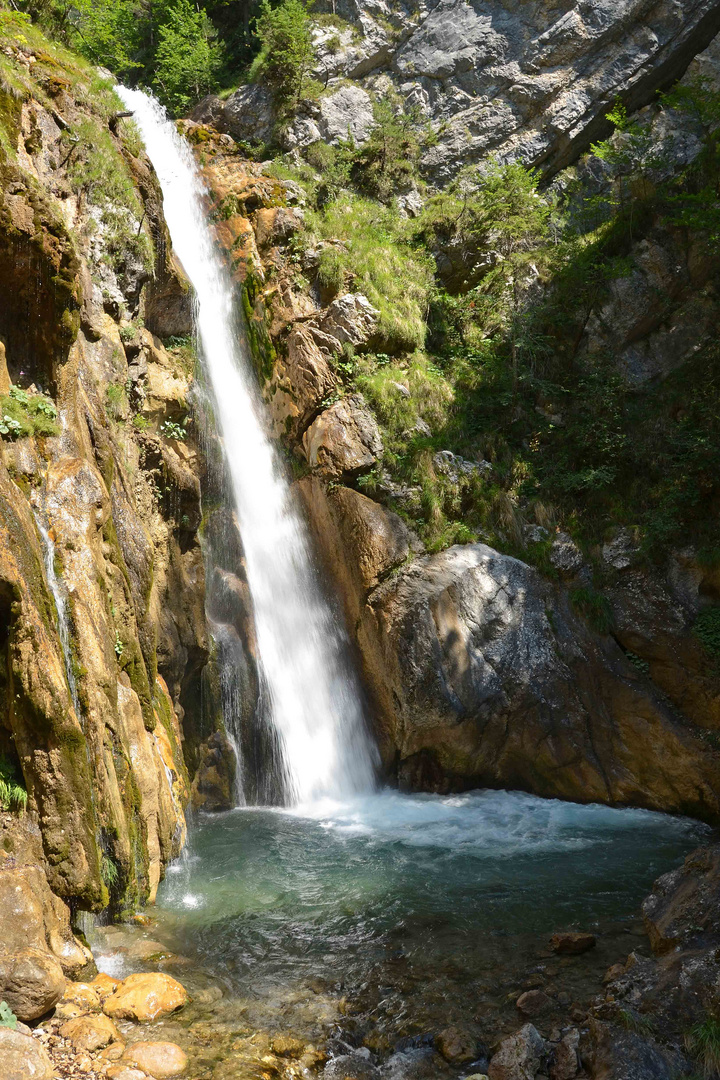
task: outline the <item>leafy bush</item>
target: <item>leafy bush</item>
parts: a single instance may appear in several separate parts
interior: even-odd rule
[[[59,428],[56,422],[57,416],[56,406],[50,398],[40,393],[32,394],[16,386],[12,386],[8,394],[0,396],[0,434],[10,438],[30,436],[52,436],[58,434]]]
[[[387,201],[415,177],[420,156],[423,149],[431,141],[431,131],[418,106],[408,108],[397,95],[386,95],[372,104],[375,124],[366,143],[355,153],[352,168],[353,177],[360,189],[383,201]]]
[[[16,811],[25,809],[28,797],[27,792],[18,774],[16,767],[6,756],[0,754],[0,808],[7,811],[12,810]]]

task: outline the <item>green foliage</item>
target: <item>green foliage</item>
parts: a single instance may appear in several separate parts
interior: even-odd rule
[[[4,1000],[0,1000],[0,1028],[9,1028],[15,1030],[18,1022],[16,1016],[13,1012],[8,1004]]]
[[[100,868],[102,881],[110,891],[117,886],[119,879],[119,871],[117,865],[111,857],[103,853],[101,859],[101,866]]]
[[[692,631],[702,644],[709,656],[720,659],[720,607],[711,607],[700,612],[695,621]]]
[[[397,95],[386,95],[373,103],[374,126],[367,141],[354,155],[352,166],[353,178],[361,190],[385,202],[402,189],[415,177],[421,152],[431,139],[431,130],[417,105],[407,109]]]
[[[100,222],[103,233],[103,247],[114,270],[121,270],[129,252],[141,258],[149,270],[153,267],[152,243],[141,227],[144,216],[140,200],[124,161],[106,127],[89,117],[84,117],[63,132],[63,141],[67,149],[65,159],[69,180],[75,191],[101,210]]]
[[[0,755],[0,809],[7,811],[13,810],[17,811],[25,809],[28,797],[27,792],[19,776],[15,766],[5,755]]]
[[[17,386],[12,386],[8,394],[0,396],[0,434],[12,438],[31,436],[50,436],[58,434],[59,428],[56,422],[57,414],[56,406],[50,398],[40,393],[30,393]]]
[[[351,281],[353,290],[362,293],[379,312],[378,337],[390,352],[411,351],[423,344],[425,336],[425,317],[432,285],[432,266],[428,255],[411,247],[405,240],[402,223],[394,212],[375,202],[346,193],[315,214],[308,216],[308,227],[318,238],[341,240],[343,245],[335,248],[336,255],[324,257],[331,260],[332,280],[339,283],[346,278]]]
[[[187,436],[186,423],[187,425],[187,418],[181,423],[168,420],[164,421],[160,429],[161,433],[167,438],[184,441]]]
[[[703,1022],[697,1024],[691,1029],[686,1038],[686,1044],[689,1051],[702,1065],[703,1073],[706,1078],[716,1077],[720,1071],[720,1020],[709,1015]]]
[[[127,415],[128,409],[128,399],[126,389],[123,383],[110,383],[106,389],[106,409],[108,413],[113,419],[118,420],[124,419]]]
[[[194,101],[216,88],[218,70],[221,63],[221,52],[215,40],[215,32],[205,11],[192,5],[189,0],[175,0],[174,6],[168,8],[166,21],[159,27],[153,85],[164,102],[174,114],[179,115]]]
[[[297,105],[302,98],[317,92],[320,86],[311,79],[314,55],[310,20],[305,3],[300,0],[283,0],[277,7],[272,7],[268,0],[264,0],[255,26],[261,48],[249,72],[250,81],[261,81],[268,85],[283,108]]]
[[[321,287],[334,295],[339,292],[344,282],[345,274],[345,261],[341,252],[335,246],[328,246],[321,251],[317,273],[317,279]]]
[[[570,598],[574,608],[585,618],[590,626],[599,633],[609,633],[613,623],[611,607],[606,597],[592,587],[580,586],[570,590]]]
[[[116,630],[115,635],[114,651],[118,660],[121,659],[125,650],[124,644],[118,630]]]

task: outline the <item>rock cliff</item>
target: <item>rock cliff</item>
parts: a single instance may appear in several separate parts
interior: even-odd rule
[[[0,648],[0,749],[5,767],[27,791],[27,808],[39,827],[48,882],[57,895],[88,908],[129,905],[154,896],[165,865],[183,846],[188,779],[183,757],[181,721],[207,654],[202,560],[196,533],[200,518],[195,445],[184,426],[193,372],[184,336],[191,333],[188,289],[169,256],[159,190],[136,137],[117,116],[121,107],[108,82],[27,28],[4,39],[0,132],[0,273],[5,297],[0,314]],[[169,353],[157,333],[174,339]]]

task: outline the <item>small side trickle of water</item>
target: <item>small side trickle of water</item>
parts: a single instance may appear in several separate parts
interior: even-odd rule
[[[216,418],[224,447],[245,557],[247,580],[252,601],[260,676],[267,689],[268,712],[281,748],[286,801],[306,803],[324,796],[342,797],[373,789],[376,751],[367,731],[359,685],[348,658],[348,639],[324,597],[314,570],[304,523],[265,428],[264,417],[241,324],[236,317],[233,286],[208,226],[203,200],[206,193],[190,149],[158,103],[140,91],[118,87],[118,93],[135,118],[163,190],[165,215],[174,247],[196,291],[198,336],[202,360],[213,392]]]
[[[77,688],[72,662],[72,656],[70,640],[71,635],[70,624],[67,609],[67,599],[65,591],[57,575],[55,567],[55,544],[36,511],[34,510],[35,521],[43,544],[43,551],[47,582],[54,599],[57,615],[57,627],[62,650],[68,685],[76,714],[82,725],[82,716]]]

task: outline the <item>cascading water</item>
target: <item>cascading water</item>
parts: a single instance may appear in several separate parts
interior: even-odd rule
[[[36,511],[34,511],[36,524],[42,540],[47,582],[54,599],[57,613],[57,625],[66,672],[68,685],[77,717],[82,722],[82,716],[76,682],[72,664],[72,657],[70,643],[70,625],[67,612],[67,603],[65,593],[58,578],[55,568],[55,545],[48,531],[42,523]]]
[[[174,247],[197,293],[197,337],[214,396],[217,422],[223,440],[243,544],[254,615],[258,653],[271,721],[278,734],[286,778],[286,796],[301,803],[371,790],[374,782],[375,750],[367,732],[359,687],[346,657],[347,641],[320,589],[313,570],[304,525],[263,424],[261,404],[234,311],[232,284],[211,236],[203,204],[204,189],[189,148],[159,104],[140,91],[118,87],[118,93],[135,118],[163,190],[165,215]]]

